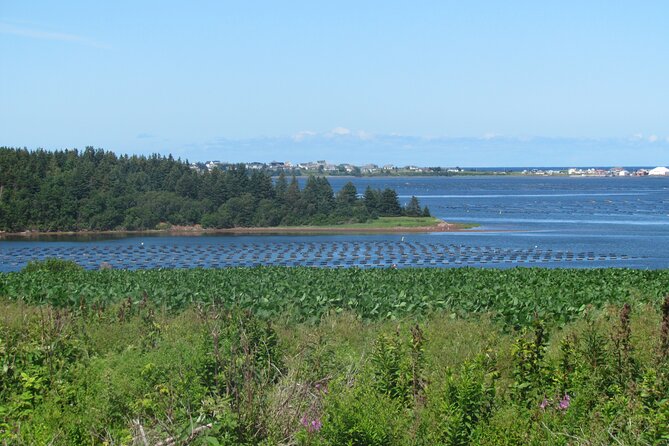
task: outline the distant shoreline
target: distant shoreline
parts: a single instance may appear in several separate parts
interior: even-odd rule
[[[398,233],[464,232],[468,232],[478,225],[462,223],[450,223],[443,221],[435,225],[408,227],[399,226],[395,227],[376,227],[318,226],[290,226],[268,227],[242,227],[218,229],[203,228],[199,225],[187,226],[173,226],[167,229],[139,230],[77,231],[62,231],[50,232],[44,231],[0,232],[0,239],[8,237],[18,237],[27,238],[49,236],[68,236],[127,235],[158,234],[185,236],[189,235],[222,234],[239,235],[268,234],[324,234],[357,233],[389,234]]]

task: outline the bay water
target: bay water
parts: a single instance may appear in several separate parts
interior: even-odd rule
[[[28,239],[17,237],[0,240],[0,272],[19,271],[28,261],[53,257],[71,259],[89,269],[97,269],[104,262],[117,269],[216,267],[274,265],[328,267],[484,267],[505,268],[512,267],[627,268],[660,269],[669,267],[669,177],[563,177],[489,175],[464,177],[367,177],[363,178],[329,177],[335,192],[350,180],[362,194],[366,187],[395,189],[403,205],[414,195],[438,217],[450,222],[475,223],[480,225],[470,231],[430,233],[282,235],[195,235],[182,236],[150,235],[49,236]]]

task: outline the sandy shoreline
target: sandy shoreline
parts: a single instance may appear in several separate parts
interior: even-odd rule
[[[0,239],[7,237],[17,237],[70,236],[120,235],[149,234],[183,235],[228,234],[233,235],[256,234],[320,234],[343,233],[389,233],[420,233],[443,232],[477,232],[468,225],[455,223],[441,222],[436,225],[416,227],[364,228],[328,226],[260,227],[235,228],[217,229],[203,228],[199,225],[191,226],[174,226],[168,229],[131,231],[127,230],[93,231],[64,231],[60,232],[26,231],[13,233],[5,232],[0,232]]]

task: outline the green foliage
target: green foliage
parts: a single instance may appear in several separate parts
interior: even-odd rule
[[[662,311],[656,306],[590,309],[586,317],[560,326],[537,318],[521,333],[508,334],[508,328],[475,318],[470,322],[451,318],[448,313],[431,313],[419,328],[412,317],[396,322],[362,322],[350,314],[329,314],[317,324],[299,324],[274,316],[271,324],[243,308],[224,308],[220,298],[209,304],[188,304],[183,311],[170,312],[147,292],[137,297],[132,296],[116,303],[74,306],[66,309],[0,300],[0,442],[8,444],[144,444],[156,444],[171,439],[177,444],[427,445],[666,444],[669,439],[669,377],[666,359],[657,353],[662,345]],[[521,392],[527,382],[532,390]]]
[[[422,330],[417,325],[411,329],[411,339],[402,336],[398,328],[393,337],[382,333],[375,343],[371,361],[373,365],[374,381],[374,386],[379,392],[405,404],[409,404],[418,400],[422,395],[425,383],[422,375],[423,363],[423,350],[424,336]]]
[[[316,322],[329,312],[351,312],[366,320],[393,319],[408,316],[425,316],[441,311],[463,317],[474,314],[489,314],[509,328],[529,326],[536,317],[560,325],[583,316],[589,307],[600,308],[609,304],[620,305],[634,298],[635,302],[659,304],[669,288],[669,271],[529,269],[487,270],[469,268],[455,269],[329,269],[266,267],[251,268],[123,271],[117,270],[11,273],[0,274],[0,296],[27,302],[73,308],[83,305],[87,307],[106,306],[131,298],[138,302],[146,294],[155,305],[174,311],[196,304],[220,303],[224,308],[238,307],[248,309],[261,318],[289,317],[294,320]],[[586,332],[584,341],[593,343],[588,361],[598,361],[597,339],[588,340]]]
[[[387,395],[374,391],[369,383],[361,382],[349,387],[344,383],[337,383],[331,386],[330,392],[325,402],[325,411],[320,432],[320,437],[326,445],[374,446],[397,445],[403,444],[402,439],[403,430],[408,424],[408,418],[402,407],[401,403]]]
[[[529,335],[525,329],[523,335],[516,340],[512,347],[513,369],[514,384],[513,389],[517,401],[524,402],[531,406],[542,397],[550,382],[552,371],[544,362],[548,341],[544,324],[538,320],[534,320],[532,333]]]
[[[351,183],[346,184],[336,198],[327,178],[310,176],[302,191],[295,177],[288,185],[284,174],[274,184],[268,172],[254,170],[250,172],[242,165],[230,166],[224,171],[217,169],[201,172],[194,170],[185,162],[168,157],[117,156],[113,153],[90,147],[83,151],[71,150],[49,152],[42,150],[32,151],[0,147],[0,169],[3,173],[0,183],[0,231],[17,232],[27,230],[54,231],[99,230],[142,230],[179,225],[200,225],[210,228],[291,225],[326,225],[361,222],[383,215],[401,215],[396,193],[390,189],[374,192],[380,197],[377,204],[370,208],[365,200],[357,197],[357,192]]]
[[[81,271],[84,269],[75,262],[71,260],[67,260],[56,258],[46,258],[48,259],[30,261],[21,271],[25,273],[37,273],[41,272],[50,273],[59,273]]]
[[[418,199],[414,196],[412,196],[409,202],[404,209],[404,215],[412,217],[416,217],[423,216],[423,212],[420,207]]]
[[[378,194],[378,211],[379,215],[384,216],[395,216],[402,215],[402,211],[397,194],[394,190],[390,189],[385,189]]]
[[[472,443],[472,434],[479,426],[487,423],[495,408],[494,403],[497,395],[496,386],[499,375],[491,366],[489,359],[481,355],[474,360],[465,362],[461,367],[458,375],[449,369],[442,389],[430,395],[429,402],[424,414],[423,422],[426,426],[420,431],[423,437],[419,440],[423,444],[467,445]]]
[[[234,416],[237,438],[242,441],[253,441],[256,437],[268,434],[263,415],[268,403],[267,398],[267,390],[276,383],[283,367],[275,331],[269,322],[257,320],[249,311],[220,311],[214,306],[202,312],[209,337],[205,341],[213,353],[202,366],[201,373],[208,388],[213,389],[216,396],[227,401],[231,412]]]
[[[20,323],[8,318],[0,320],[2,363],[0,378],[0,441],[22,444],[130,443],[141,425],[152,444],[169,437],[184,442],[193,435],[193,427],[208,425],[207,435],[221,444],[257,443],[258,438],[267,436],[265,411],[269,392],[283,369],[275,332],[267,322],[259,321],[247,312],[221,312],[209,309],[195,317],[165,319],[149,301],[126,301],[119,307],[92,313],[75,313],[47,308],[26,311]]]

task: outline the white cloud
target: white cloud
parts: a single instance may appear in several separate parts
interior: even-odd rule
[[[362,130],[354,131],[344,127],[336,127],[328,132],[321,133],[308,130],[299,131],[292,136],[291,139],[296,142],[300,142],[312,138],[326,138],[330,139],[340,137],[353,137],[363,141],[367,141],[375,139],[376,135],[370,132]]]
[[[652,143],[656,142],[659,139],[657,135],[651,135],[648,137],[648,141],[651,143]]]
[[[326,135],[329,136],[346,136],[351,134],[351,132],[349,129],[342,127],[337,127],[333,129]]]
[[[374,139],[374,135],[371,133],[361,130],[357,132],[357,137],[362,140],[366,140],[365,141]]]
[[[482,137],[482,139],[487,140],[495,139],[496,138],[501,136],[503,135],[492,132],[486,132]]]
[[[103,49],[110,49],[109,46],[89,39],[82,36],[66,33],[45,31],[31,28],[20,27],[7,23],[0,22],[0,33],[5,34],[35,39],[54,41],[70,42]]]

